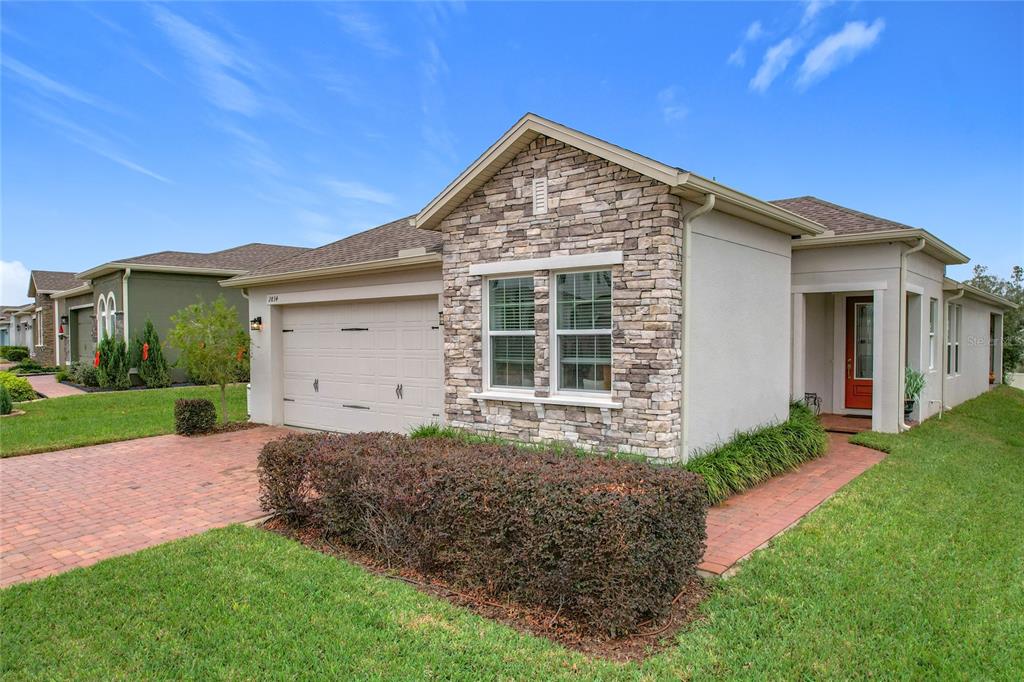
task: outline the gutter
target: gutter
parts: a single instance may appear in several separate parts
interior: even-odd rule
[[[133,269],[139,271],[205,275],[216,276],[221,275],[229,277],[247,273],[248,270],[223,268],[207,268],[199,267],[120,262],[111,262],[74,275],[79,280],[91,280],[103,275],[120,270]]]
[[[129,343],[129,331],[128,308],[128,280],[132,273],[132,267],[126,267],[122,279],[122,296],[123,324],[123,334],[126,344]]]
[[[692,248],[692,222],[712,210],[716,202],[716,194],[707,193],[703,204],[689,211],[682,216],[683,238],[682,253],[683,273],[682,281],[683,297],[681,367],[682,374],[681,401],[681,459],[685,462],[689,457],[689,419],[687,413],[691,397],[689,392],[690,380],[690,362],[691,316]]]
[[[945,398],[945,392],[946,382],[949,375],[949,368],[947,364],[947,356],[946,347],[948,343],[948,334],[949,322],[946,316],[950,313],[950,309],[948,304],[961,299],[965,296],[966,292],[964,285],[959,285],[959,293],[944,300],[943,320],[942,331],[942,341],[941,349],[943,361],[941,364],[942,368],[942,374],[940,382],[940,419],[945,409],[951,409],[946,405]]]
[[[411,256],[397,257],[332,266],[265,275],[241,275],[219,282],[220,286],[228,288],[235,287],[247,287],[284,282],[351,275],[398,268],[406,268],[421,265],[438,264],[443,260],[440,253],[428,253]]]
[[[970,260],[967,256],[923,229],[917,228],[901,228],[853,234],[826,234],[814,236],[804,236],[792,241],[792,249],[797,250],[858,244],[872,244],[892,242],[915,242],[920,239],[925,239],[927,246],[931,247],[929,254],[948,264],[965,264]]]
[[[54,322],[53,320],[55,347],[54,345],[55,357],[55,365],[60,367],[60,351],[61,341],[59,331],[59,327],[60,323],[59,318],[59,305],[57,300],[52,301],[54,308]]]
[[[906,342],[907,330],[906,317],[907,313],[906,286],[908,257],[912,254],[922,251],[925,247],[926,241],[922,236],[915,246],[901,252],[899,280],[899,303],[898,340],[899,359],[898,366],[898,383],[899,431],[909,430],[910,426],[905,423],[905,413],[903,409],[905,398],[906,369],[907,363]]]

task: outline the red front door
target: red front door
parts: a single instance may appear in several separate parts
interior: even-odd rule
[[[847,297],[846,322],[845,407],[857,409],[872,409],[873,347],[873,297]]]

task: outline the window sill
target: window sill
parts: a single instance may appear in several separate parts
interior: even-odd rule
[[[494,391],[488,391],[472,393],[469,397],[475,400],[484,400],[525,403],[599,408],[604,409],[622,409],[622,403],[608,399],[578,396],[562,396],[540,397],[522,393]]]

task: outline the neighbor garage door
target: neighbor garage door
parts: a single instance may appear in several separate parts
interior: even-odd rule
[[[437,297],[415,299],[284,306],[282,318],[284,423],[295,426],[345,432],[385,430],[403,432],[417,425],[441,421],[443,399],[441,333],[438,324]]]

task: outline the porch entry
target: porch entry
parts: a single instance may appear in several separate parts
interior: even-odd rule
[[[845,370],[845,407],[849,409],[872,409],[874,343],[873,334],[873,296],[864,297],[847,297],[846,302],[846,347]]]

